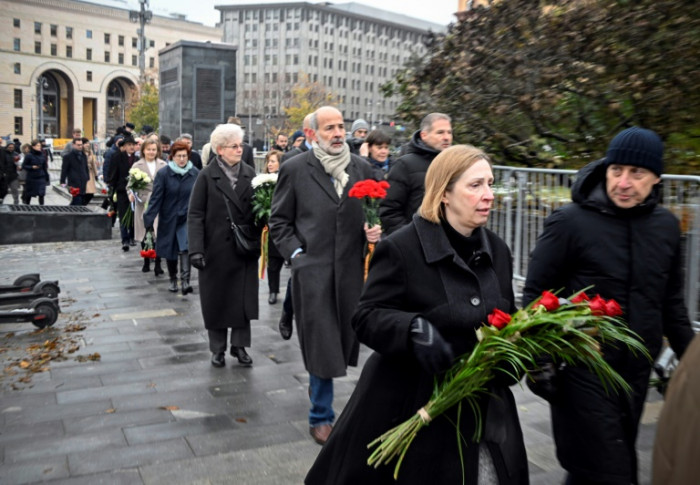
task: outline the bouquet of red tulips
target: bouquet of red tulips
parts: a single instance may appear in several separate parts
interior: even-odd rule
[[[419,431],[431,421],[452,407],[466,405],[474,410],[478,409],[477,400],[486,394],[488,382],[492,379],[496,370],[526,374],[537,367],[536,358],[547,355],[567,364],[584,365],[597,375],[607,390],[630,392],[630,386],[604,359],[600,350],[601,343],[626,345],[634,352],[650,357],[640,338],[618,317],[623,313],[615,300],[605,300],[598,295],[591,299],[583,292],[578,292],[568,299],[561,299],[546,290],[539,299],[512,315],[496,309],[488,316],[488,323],[477,330],[478,343],[470,353],[463,356],[445,375],[442,383],[436,385],[431,399],[410,418],[368,444],[368,448],[375,448],[367,462],[374,467],[396,460],[394,475],[396,480],[404,456]],[[482,426],[481,417],[477,414],[477,428],[474,440],[479,441]]]

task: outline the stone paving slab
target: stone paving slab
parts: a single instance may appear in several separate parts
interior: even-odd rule
[[[0,343],[12,332],[15,349],[0,355],[5,365],[18,357],[26,344],[62,336],[67,325],[78,323],[86,328],[69,336],[80,343],[80,350],[63,361],[50,361],[50,371],[33,375],[32,381],[13,390],[9,378],[0,379],[0,483],[113,484],[211,484],[251,483],[257,485],[300,484],[320,449],[308,435],[308,376],[304,369],[296,336],[287,342],[279,337],[277,327],[282,305],[267,305],[267,281],[260,284],[260,319],[252,323],[252,368],[242,368],[228,354],[226,368],[215,369],[210,366],[207,336],[202,323],[196,272],[193,282],[196,293],[184,296],[167,292],[167,278],[141,273],[141,262],[136,252],[122,253],[117,238],[112,241],[11,246],[0,246],[1,284],[19,274],[39,271],[44,279],[58,279],[61,287],[61,315],[54,328],[36,335],[31,324],[0,325]],[[527,447],[532,485],[560,484],[565,476],[554,455],[548,405],[525,388],[513,387]],[[651,452],[661,400],[651,391],[638,442],[641,484],[649,484]],[[362,347],[359,367],[349,369],[346,377],[335,380],[335,406],[338,415],[350,397],[370,350]],[[100,353],[100,360],[80,362],[76,358]],[[285,268],[281,280],[286,283],[289,273]]]

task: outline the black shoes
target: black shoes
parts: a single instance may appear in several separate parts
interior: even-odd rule
[[[211,363],[213,367],[220,368],[225,366],[225,354],[223,353],[214,353],[216,354],[212,354]]]
[[[135,239],[134,241],[133,239],[129,241],[129,246],[133,246],[132,247],[136,246],[136,244]]]
[[[143,257],[144,261],[142,269],[142,272],[146,273],[150,272],[150,258],[144,258]]]
[[[247,353],[244,347],[231,347],[230,351],[232,356],[237,358],[240,365],[245,366],[251,366],[253,362],[251,357]]]
[[[275,292],[271,292],[268,298],[268,303],[271,304],[275,304],[277,301],[277,296],[279,295]]]
[[[284,340],[288,340],[291,338],[293,331],[293,315],[290,314],[283,310],[281,317],[279,321],[279,328],[280,334]]]
[[[128,243],[122,243],[122,251],[126,252],[129,251],[130,248]]]
[[[168,288],[168,291],[175,293],[178,291],[177,278],[171,278],[170,280],[170,284]]]
[[[164,272],[161,266],[161,262],[160,258],[156,258],[155,260],[154,271],[155,276],[159,276],[164,274]]]

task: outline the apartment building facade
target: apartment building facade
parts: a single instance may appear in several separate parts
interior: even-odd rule
[[[324,85],[348,121],[363,117],[374,126],[392,120],[399,101],[399,97],[384,98],[380,86],[392,79],[412,56],[423,57],[426,52],[425,42],[430,32],[439,33],[446,31],[444,26],[352,2],[343,4],[296,2],[265,4],[223,5],[215,7],[220,11],[223,30],[223,42],[232,44],[238,48],[236,114],[250,124],[251,136],[267,138],[274,134],[264,131],[273,126],[280,126],[284,108],[290,104],[293,87],[306,80]]]
[[[82,128],[86,136],[103,138],[124,123],[129,104],[138,85],[140,73],[138,63],[139,49],[138,24],[130,21],[129,10],[74,0],[0,0],[0,7],[4,14],[0,23],[3,33],[0,40],[0,135],[28,141],[38,136],[49,138],[68,138],[74,126]],[[211,27],[177,18],[154,15],[146,26],[145,81],[158,84],[158,51],[179,40],[209,41],[220,42],[222,35],[221,27]]]

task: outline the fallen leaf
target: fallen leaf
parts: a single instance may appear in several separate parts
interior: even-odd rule
[[[243,418],[235,418],[235,421],[241,423],[247,423],[247,419]]]
[[[19,365],[21,368],[25,369],[29,367],[30,367],[31,363],[25,360],[22,360]]]
[[[116,409],[114,408],[110,408],[105,411],[105,413],[111,414],[116,412]]]
[[[169,405],[171,406],[160,406],[159,409],[171,411],[179,410],[180,409],[179,406]]]

